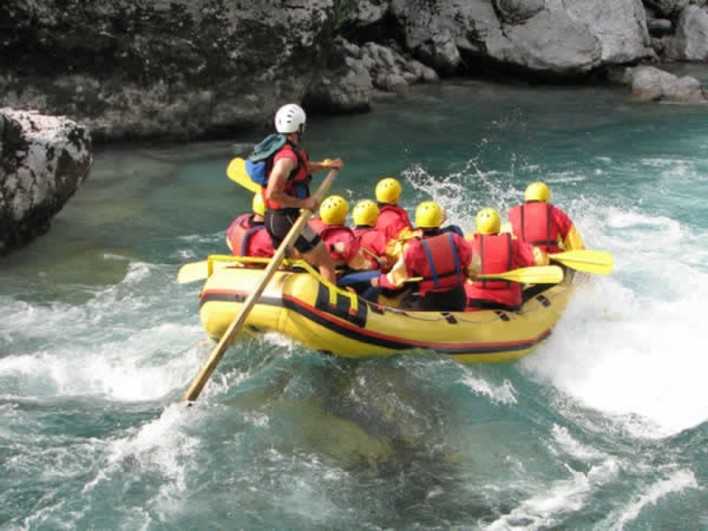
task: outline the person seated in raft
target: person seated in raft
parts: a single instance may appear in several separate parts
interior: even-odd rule
[[[264,224],[265,205],[261,194],[255,194],[252,201],[252,214],[244,213],[232,221],[226,232],[226,242],[233,255],[238,256],[260,257],[271,258],[274,254],[274,249],[271,237],[266,230]]]
[[[345,222],[349,209],[348,201],[339,195],[332,195],[324,199],[319,209],[319,213],[323,226],[320,237],[336,267],[340,268],[361,269],[367,269],[368,262],[360,251],[360,246],[353,230],[346,226]]]
[[[380,269],[387,272],[392,264],[392,260],[386,255],[387,245],[387,239],[384,233],[374,229],[379,215],[379,208],[376,203],[370,200],[362,200],[357,203],[352,212],[354,227],[353,231],[368,262],[368,269]]]
[[[398,206],[398,204],[402,191],[401,183],[396,179],[392,177],[387,177],[380,180],[375,187],[375,196],[380,211],[374,228],[385,235],[388,241],[397,239],[402,230],[412,228],[410,220],[406,210]]]
[[[381,275],[371,281],[372,286],[387,289],[401,288],[407,280],[416,277],[421,277],[420,281],[402,300],[401,307],[429,311],[461,311],[465,309],[466,299],[464,284],[468,277],[471,260],[471,251],[464,239],[453,232],[443,232],[440,228],[445,218],[445,213],[442,207],[434,201],[426,201],[417,206],[415,216],[417,233],[403,244],[400,257],[389,273]]]
[[[490,207],[479,211],[476,217],[476,233],[468,244],[472,254],[472,262],[475,273],[488,274],[501,273],[523,267],[548,264],[548,257],[542,250],[527,243],[514,238],[508,233],[500,233],[501,220],[498,212]],[[482,309],[498,309],[514,311],[520,309],[522,302],[522,287],[519,283],[497,280],[472,280],[465,284],[467,299],[467,311],[476,311]]]
[[[516,238],[539,247],[544,251],[550,253],[556,253],[564,250],[568,251],[584,249],[583,240],[569,216],[562,210],[554,205],[550,204],[551,192],[549,188],[545,183],[538,181],[528,184],[524,194],[524,203],[513,207],[509,212],[509,219],[513,233]]]

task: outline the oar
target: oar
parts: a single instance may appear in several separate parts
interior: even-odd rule
[[[261,193],[261,186],[253,181],[246,172],[245,163],[243,159],[237,157],[231,160],[227,167],[226,173],[231,180],[247,189],[253,193]]]
[[[193,401],[197,399],[207,381],[222,357],[231,341],[239,332],[252,309],[283,260],[287,249],[298,237],[312,214],[310,210],[304,209],[276,251],[268,266],[264,271],[264,275],[260,283],[245,301],[239,313],[229,326],[210,355],[206,363],[194,379],[184,395],[183,400],[188,401]],[[321,200],[327,192],[338,171],[332,169],[326,177],[315,194],[316,199]]]
[[[178,272],[177,278],[177,282],[181,284],[194,282],[200,280],[206,280],[209,276],[209,260],[203,260],[201,261],[188,263],[183,265]],[[223,261],[212,262],[212,266],[213,270],[229,266],[229,262]],[[230,262],[234,263],[235,261]]]
[[[605,251],[583,250],[574,250],[553,254],[548,254],[550,259],[572,269],[583,272],[601,275],[609,275],[612,271],[614,267],[614,260],[612,254]]]
[[[521,268],[497,274],[480,274],[475,276],[473,280],[503,280],[527,284],[555,284],[563,281],[563,270],[557,266],[536,266],[532,267]]]

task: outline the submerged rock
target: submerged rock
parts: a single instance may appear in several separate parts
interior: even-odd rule
[[[37,113],[3,108],[0,112],[0,254],[4,254],[27,243],[36,237],[48,231],[52,217],[59,212],[89,174],[92,161],[90,135],[86,128],[64,117],[45,116]]]

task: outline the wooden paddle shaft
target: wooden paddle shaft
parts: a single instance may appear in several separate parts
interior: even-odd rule
[[[252,308],[253,308],[280,265],[288,248],[298,237],[312,214],[311,210],[303,210],[298,219],[293,225],[285,238],[280,245],[264,272],[264,276],[261,282],[246,300],[240,312],[227,329],[210,355],[206,363],[194,379],[183,397],[184,401],[193,401],[197,399],[206,383],[218,364],[233,338],[237,335],[245,322]],[[314,196],[320,200],[328,190],[338,171],[334,170],[329,172]]]

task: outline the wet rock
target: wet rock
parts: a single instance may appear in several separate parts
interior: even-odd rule
[[[60,211],[79,186],[88,176],[92,161],[91,148],[91,138],[86,128],[66,118],[42,115],[37,113],[3,108],[0,113],[0,253],[4,254],[25,244],[48,231],[52,217]]]
[[[631,78],[632,96],[639,101],[667,101],[683,103],[706,103],[706,95],[699,81],[689,76],[679,77],[654,67],[644,66],[632,69]]]

